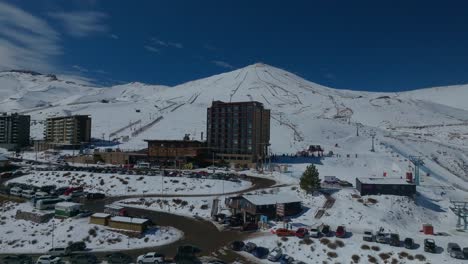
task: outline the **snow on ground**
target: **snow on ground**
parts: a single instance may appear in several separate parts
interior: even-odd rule
[[[9,202],[3,205],[0,223],[0,252],[5,253],[44,253],[52,247],[52,232],[53,234],[53,247],[66,247],[69,242],[85,241],[88,248],[94,251],[110,251],[131,248],[142,248],[158,246],[172,243],[183,237],[183,233],[178,230],[171,227],[158,227],[148,231],[140,238],[132,238],[118,232],[106,229],[104,226],[89,224],[89,218],[73,219],[74,218],[62,219],[53,219],[46,223],[38,224],[24,220],[15,220],[16,210],[29,211],[33,210],[32,206],[28,203],[17,204]]]
[[[449,208],[450,204],[447,197],[424,187],[420,188],[416,200],[405,197],[386,195],[360,197],[354,189],[344,189],[332,194],[336,201],[333,207],[327,210],[324,216],[320,219],[315,219],[315,213],[321,207],[325,200],[323,196],[315,196],[307,195],[293,187],[272,188],[275,193],[289,193],[303,199],[304,211],[298,216],[292,218],[292,223],[296,228],[303,225],[311,227],[318,226],[323,223],[330,225],[333,230],[340,225],[345,225],[349,234],[347,238],[342,239],[328,238],[334,245],[328,246],[315,239],[311,242],[303,241],[293,237],[284,241],[267,231],[263,231],[260,235],[256,235],[247,240],[270,249],[281,245],[283,252],[307,263],[336,263],[350,263],[353,255],[358,255],[362,263],[370,263],[368,255],[377,259],[379,263],[383,263],[380,254],[385,258],[387,254],[403,263],[456,263],[445,250],[448,242],[456,242],[462,247],[468,247],[468,234],[455,230],[456,218]],[[386,232],[399,233],[401,241],[407,237],[413,238],[420,247],[414,251],[375,243],[363,242],[362,236],[365,229],[376,231],[382,226]],[[436,254],[425,253],[421,246],[425,238],[433,238],[440,247],[444,248],[443,252]],[[422,225],[428,223],[433,224],[436,233],[444,233],[447,235],[435,236],[427,236],[421,233]],[[403,258],[398,257],[401,252],[406,252],[413,256],[422,255],[428,261],[422,262],[418,260],[410,261],[407,257]],[[270,222],[272,229],[285,227],[283,222],[275,222]],[[379,250],[361,249],[364,244],[371,246],[377,246]],[[343,241],[344,247],[336,246],[336,240]],[[270,263],[265,260],[260,263]]]
[[[80,172],[48,171],[34,171],[29,174],[9,181],[30,184],[37,186],[51,185],[62,186],[83,186],[87,192],[100,192],[104,193],[108,196],[117,196],[147,194],[155,194],[174,195],[178,194],[193,195],[220,194],[224,192],[234,192],[247,189],[252,186],[250,181],[242,181],[238,182],[207,179],[200,179],[180,177],[127,175]]]
[[[224,206],[224,200],[227,196],[217,196],[215,197],[192,197],[170,198],[135,198],[118,201],[117,204],[127,207],[131,207],[145,209],[155,211],[171,213],[188,217],[199,217],[207,219],[211,218],[211,212],[214,199],[219,199],[219,204],[223,206],[217,209],[219,209],[218,213],[224,213],[228,215],[231,213]]]

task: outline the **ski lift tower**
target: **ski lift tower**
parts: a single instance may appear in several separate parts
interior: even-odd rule
[[[422,157],[423,156],[409,156],[409,160],[413,163],[415,167],[414,172],[415,172],[415,176],[414,180],[417,187],[418,186],[420,185],[420,165],[421,167],[424,163]]]
[[[370,135],[372,138],[372,145],[371,152],[375,152],[374,142],[376,134],[376,133],[375,131],[371,131],[370,134]]]
[[[468,230],[468,201],[455,201],[451,200],[452,207],[449,208],[453,211],[452,212],[458,217],[457,225],[457,229],[458,228],[462,227],[462,223],[463,221],[464,231]]]

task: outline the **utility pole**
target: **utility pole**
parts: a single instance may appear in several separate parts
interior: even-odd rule
[[[56,221],[52,220],[52,248],[54,248],[54,234],[55,226],[55,222]]]
[[[370,135],[372,138],[372,145],[371,152],[375,152],[374,142],[376,134],[376,133],[375,131],[371,131],[370,134]]]
[[[414,172],[415,170],[415,183],[418,187],[420,184],[420,165],[421,167],[424,163],[422,157],[423,156],[409,156],[409,160],[413,163],[415,167]]]
[[[213,175],[215,172],[215,154],[216,153],[212,152],[212,163]]]

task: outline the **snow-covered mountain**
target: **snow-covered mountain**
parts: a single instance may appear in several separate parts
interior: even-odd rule
[[[271,151],[277,153],[292,153],[305,148],[311,144],[320,144],[331,150],[349,154],[367,153],[370,147],[370,131],[375,130],[378,142],[399,150],[411,148],[410,154],[422,154],[432,160],[437,156],[437,161],[434,166],[447,166],[440,169],[440,173],[452,173],[456,176],[455,181],[468,179],[466,168],[468,161],[468,106],[464,103],[468,98],[467,86],[453,86],[419,90],[401,93],[376,93],[333,89],[306,80],[289,72],[264,64],[255,64],[237,70],[171,87],[133,83],[110,87],[95,87],[73,82],[61,80],[52,76],[13,72],[0,72],[0,111],[17,111],[30,113],[34,122],[32,131],[34,138],[41,138],[43,125],[39,122],[49,116],[76,114],[91,114],[93,119],[93,136],[101,138],[130,136],[130,140],[122,144],[121,148],[132,149],[146,147],[143,139],[156,138],[181,139],[186,132],[198,139],[206,127],[206,109],[213,100],[234,101],[258,101],[271,110]],[[442,148],[451,150],[444,155],[436,152]],[[132,122],[139,123],[115,134]],[[134,131],[146,125],[150,128],[143,131]],[[360,137],[356,136],[356,127],[360,126]]]

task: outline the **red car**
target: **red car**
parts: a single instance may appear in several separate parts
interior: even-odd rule
[[[343,238],[346,236],[346,228],[343,226],[338,226],[335,232],[336,237]]]
[[[295,236],[296,234],[296,232],[295,231],[284,228],[279,228],[281,229],[277,229],[275,233],[276,233],[277,236],[282,237],[291,236]]]
[[[81,187],[69,187],[64,193],[65,196],[67,196],[73,193],[74,192],[83,192],[83,188]]]
[[[298,228],[295,233],[295,236],[299,238],[303,238],[307,236],[308,236],[309,232],[308,229],[304,228]]]

